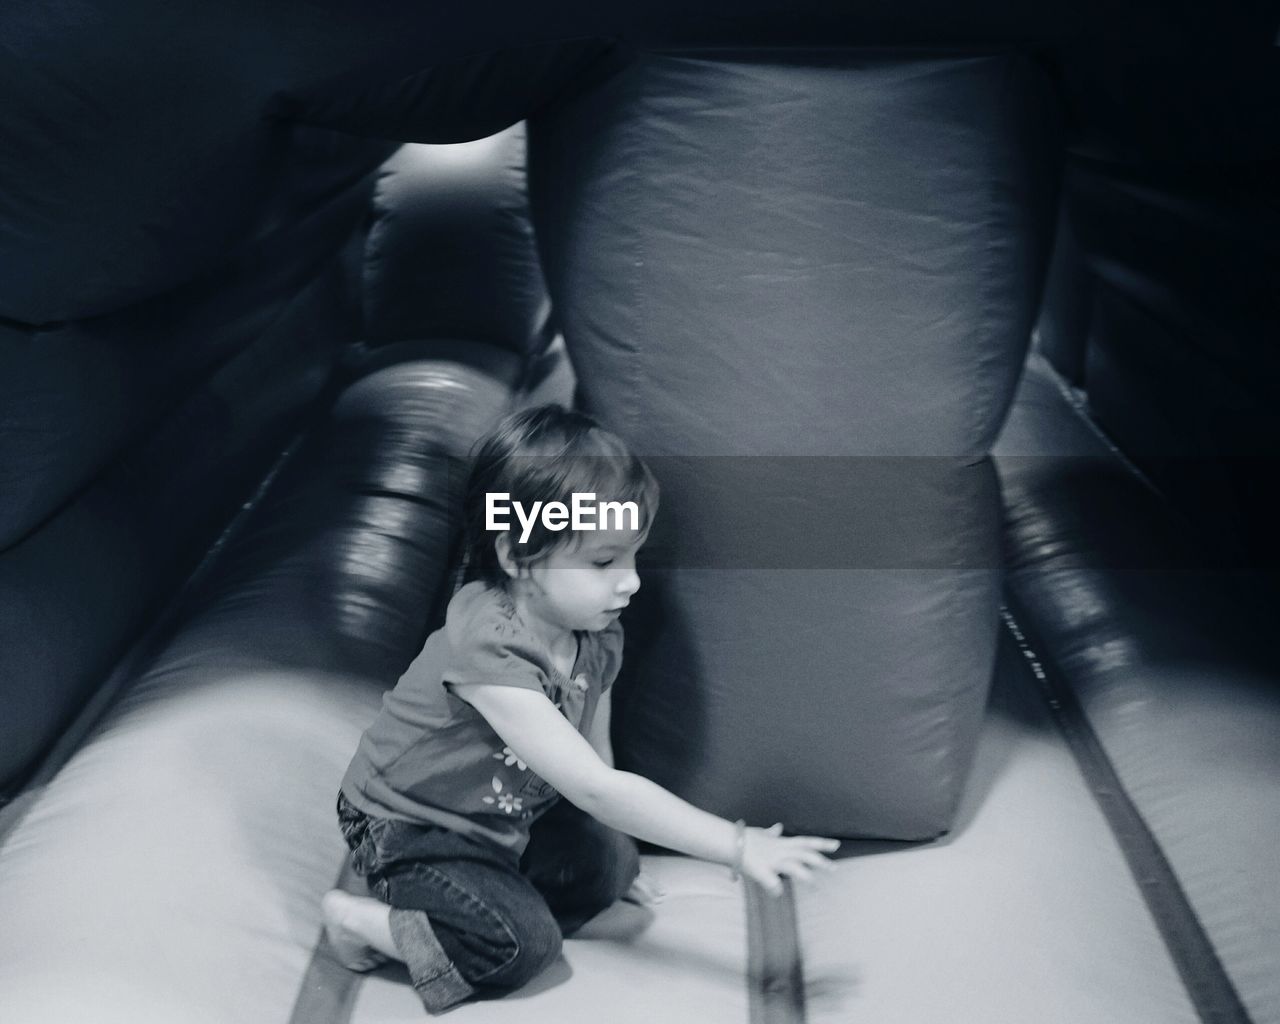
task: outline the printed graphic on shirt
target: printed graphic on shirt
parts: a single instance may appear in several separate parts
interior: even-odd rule
[[[523,811],[523,800],[512,793],[504,791],[503,782],[498,776],[493,776],[491,784],[494,795],[487,795],[482,798],[483,803],[496,806],[507,814]]]
[[[553,795],[556,791],[551,784],[529,770],[527,766],[508,745],[492,753],[490,758],[500,761],[505,768],[514,768],[522,774],[515,781],[500,774],[493,775],[488,788],[493,791],[480,796],[481,803],[510,815],[527,817],[531,812],[524,809],[524,800],[539,800]],[[563,690],[563,700],[553,704],[575,727],[580,724],[583,708],[590,683],[585,673],[580,673],[569,681],[570,687]]]
[[[515,755],[509,746],[504,746],[501,751],[496,752],[491,756],[495,759],[501,760],[507,766],[516,765],[520,771],[527,771],[527,765]]]

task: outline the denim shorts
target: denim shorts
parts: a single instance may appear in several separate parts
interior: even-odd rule
[[[640,867],[634,840],[603,825],[562,798],[533,823],[523,857],[444,827],[369,816],[338,795],[338,821],[350,849],[353,869],[367,880],[372,894],[392,907],[392,934],[426,1009],[435,1013],[472,996],[492,997],[520,988],[558,958],[562,940],[627,892]]]

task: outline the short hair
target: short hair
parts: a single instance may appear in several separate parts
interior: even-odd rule
[[[658,509],[659,487],[649,468],[618,438],[590,416],[555,405],[543,405],[510,415],[476,445],[464,498],[467,563],[462,577],[502,585],[507,579],[496,554],[496,533],[486,529],[486,494],[505,493],[528,509],[537,501],[570,504],[572,493],[594,493],[599,501],[635,501],[639,511],[639,530],[647,531]],[[511,555],[520,567],[530,567],[556,549],[577,543],[577,535],[570,529],[549,531],[538,517],[523,544],[513,530]]]

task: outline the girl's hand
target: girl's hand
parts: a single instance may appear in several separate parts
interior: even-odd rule
[[[783,887],[781,876],[808,882],[813,881],[815,871],[834,871],[834,865],[821,851],[832,852],[839,848],[839,840],[808,836],[782,837],[782,823],[777,823],[767,829],[750,827],[746,829],[742,861],[742,873],[757,882],[773,895],[781,894]]]
[[[665,892],[652,876],[642,869],[637,877],[632,883],[622,900],[644,907],[652,906],[662,901],[665,896]]]

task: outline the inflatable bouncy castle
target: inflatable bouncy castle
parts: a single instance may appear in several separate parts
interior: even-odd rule
[[[400,967],[354,975],[335,962],[320,931],[320,896],[334,885],[359,891],[333,816],[336,789],[361,733],[442,618],[458,576],[461,489],[473,444],[512,411],[551,402],[585,410],[643,455],[662,486],[662,509],[643,554],[612,718],[617,763],[719,816],[844,840],[833,873],[774,898],[704,861],[644,848],[652,899],[614,905],[565,943],[561,962],[521,992],[451,1010],[462,1021],[1164,1024],[1280,1024],[1280,660],[1267,639],[1279,601],[1272,485],[1280,447],[1279,17],[1262,3],[1203,13],[1153,4],[1017,14],[997,4],[653,4],[640,14],[584,5],[268,4],[15,2],[0,13],[0,1019],[8,1023],[347,1024],[421,1020],[425,1012]]]

